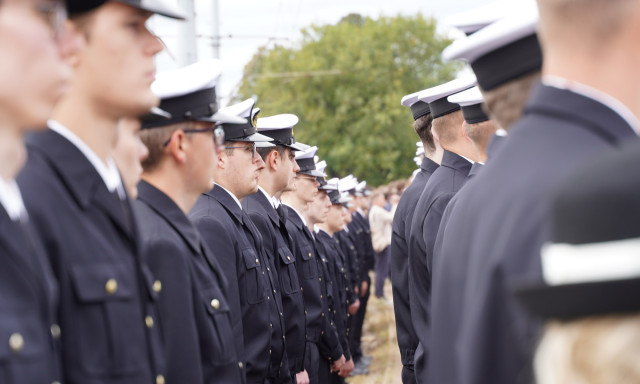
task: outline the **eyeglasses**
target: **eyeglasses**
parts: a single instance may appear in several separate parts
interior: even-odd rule
[[[248,151],[250,148],[252,152],[252,159],[255,159],[256,153],[256,147],[255,142],[249,142],[251,143],[251,147],[243,146],[226,146],[223,148],[228,149],[244,149]]]
[[[310,181],[314,183],[318,180],[314,177],[306,176],[301,176],[301,174],[296,174],[295,178],[301,180],[305,180]]]
[[[208,128],[192,129],[183,129],[182,131],[185,133],[196,133],[213,132],[214,137],[214,141],[217,151],[224,146],[225,139],[225,135],[224,130],[220,127],[206,127]],[[171,142],[171,136],[163,143],[163,147],[165,147]]]
[[[38,14],[46,21],[53,32],[55,37],[58,37],[63,28],[64,24],[67,19],[67,13],[66,8],[63,2],[57,1],[47,1],[41,3],[35,4],[35,9]]]

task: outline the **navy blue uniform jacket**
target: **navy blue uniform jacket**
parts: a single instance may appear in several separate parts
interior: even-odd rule
[[[211,253],[203,244],[196,228],[171,198],[147,182],[141,181],[138,186],[139,196],[133,205],[139,219],[140,229],[145,250],[145,259],[157,281],[155,288],[159,291],[160,320],[157,325],[162,327],[167,365],[167,383],[242,383],[245,375],[236,352],[229,307],[226,297],[226,281],[217,262]]]
[[[627,122],[611,109],[597,101],[569,91],[538,84],[533,90],[522,119],[512,126],[508,136],[495,155],[478,176],[469,183],[468,198],[458,202],[455,210],[467,211],[463,222],[450,220],[448,226],[457,226],[456,239],[464,239],[464,248],[459,249],[469,256],[460,332],[458,361],[459,383],[515,383],[532,381],[531,363],[540,325],[528,316],[511,295],[509,286],[511,281],[524,275],[541,278],[540,249],[550,233],[545,224],[549,208],[548,199],[551,191],[573,170],[588,159],[637,136]]]
[[[278,213],[261,190],[246,197],[242,201],[243,208],[256,226],[262,236],[265,252],[276,267],[279,283],[279,294],[281,295],[284,314],[287,357],[289,362],[289,371],[294,374],[303,370],[305,342],[305,310],[301,287],[296,267],[297,260],[290,248],[290,237],[286,228],[286,223],[282,222]]]
[[[0,382],[10,384],[27,384],[50,383],[60,379],[59,332],[56,318],[57,314],[58,292],[54,276],[41,243],[26,220],[12,220],[2,206],[0,206],[0,256],[2,263],[0,270],[0,359]]]
[[[426,382],[426,360],[429,354],[429,338],[428,333],[431,284],[431,265],[433,248],[444,209],[450,200],[466,182],[472,163],[455,153],[445,150],[443,156],[441,166],[435,170],[432,176],[426,184],[417,204],[410,230],[408,247],[409,253],[409,284],[412,322],[420,343],[424,351],[420,362],[416,362],[415,369],[416,378],[419,383]]]
[[[391,254],[391,276],[397,338],[403,366],[413,367],[414,353],[419,341],[413,328],[409,295],[408,250],[407,246],[412,220],[418,201],[427,182],[439,165],[433,161],[425,157],[422,161],[420,169],[409,186],[403,193],[394,216],[392,227]]]
[[[109,192],[98,172],[78,148],[58,133],[50,130],[30,136],[27,140],[29,155],[28,161],[18,179],[29,214],[47,252],[60,289],[59,325],[61,329],[63,382],[73,384],[111,383],[115,384],[156,382],[157,375],[163,374],[161,338],[157,327],[147,327],[144,322],[147,315],[157,319],[156,294],[152,288],[153,281],[149,270],[141,261],[140,243],[130,203]]]
[[[456,248],[465,242],[458,239],[455,227],[448,228],[449,221],[452,215],[462,215],[462,220],[467,213],[454,209],[460,199],[465,199],[468,183],[451,199],[444,212],[434,247],[433,255],[433,269],[431,285],[430,349],[437,352],[431,355],[428,362],[428,372],[429,382],[453,382],[456,374],[455,363],[455,348],[462,309],[461,303],[465,285],[464,273],[466,273],[467,255],[458,253]],[[479,163],[474,163],[468,175],[469,180],[475,177],[483,166]],[[443,249],[443,241],[446,236],[447,247]]]
[[[251,229],[253,223],[229,193],[222,188],[217,186],[199,198],[189,215],[196,226],[207,247],[212,250],[228,282],[228,293],[227,297],[231,311],[231,317],[237,349],[244,360],[248,383],[264,383],[265,379],[278,377],[281,363],[284,356],[283,326],[281,316],[281,305],[273,297],[269,262],[265,255],[256,248],[256,244]],[[272,335],[278,331],[279,343],[272,346]],[[244,341],[244,347],[238,344]]]

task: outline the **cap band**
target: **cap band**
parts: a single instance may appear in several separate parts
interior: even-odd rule
[[[256,133],[257,129],[248,123],[246,124],[222,124],[220,125],[223,129],[225,133],[225,141],[231,141],[236,140],[251,136]]]
[[[417,101],[417,102],[413,104],[410,108],[414,119],[414,121],[425,115],[430,113],[430,111],[429,104],[422,101]]]
[[[265,130],[261,130],[258,132],[273,139],[274,144],[286,146],[290,146],[296,143],[296,141],[293,135],[293,128],[283,128],[285,129]]]
[[[510,81],[540,69],[542,66],[542,54],[537,34],[533,34],[489,53],[479,58],[470,64],[477,78],[478,83],[481,88],[486,91],[490,90]]]
[[[164,119],[160,120],[149,116],[145,116],[141,119],[142,123],[141,129],[146,129],[165,126],[185,121],[214,121],[209,118],[216,113],[218,109],[215,87],[183,95],[162,100],[159,108],[171,114],[171,119]]]
[[[447,99],[448,96],[435,100],[429,103],[430,108],[432,116],[434,119],[454,112],[460,110],[461,107],[457,104],[449,102]]]
[[[462,111],[465,121],[469,124],[475,124],[490,120],[489,118],[485,113],[482,107],[482,104],[473,104],[475,105],[463,106]]]

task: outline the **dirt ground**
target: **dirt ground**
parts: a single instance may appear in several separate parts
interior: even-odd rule
[[[378,299],[373,295],[370,297],[365,318],[362,341],[362,347],[364,355],[371,355],[373,359],[367,375],[354,376],[347,379],[348,384],[401,384],[401,361],[396,338],[395,319],[392,302],[391,283],[387,280],[385,287],[385,295],[389,302]]]

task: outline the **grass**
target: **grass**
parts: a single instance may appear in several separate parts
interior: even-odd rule
[[[392,304],[376,298],[372,294],[369,301],[365,318],[362,341],[362,347],[364,355],[372,355],[373,361],[369,367],[369,373],[366,375],[355,376],[347,379],[348,384],[401,384],[401,371],[402,367],[397,343],[394,312]],[[391,285],[388,280],[385,285],[385,297],[392,298]]]

